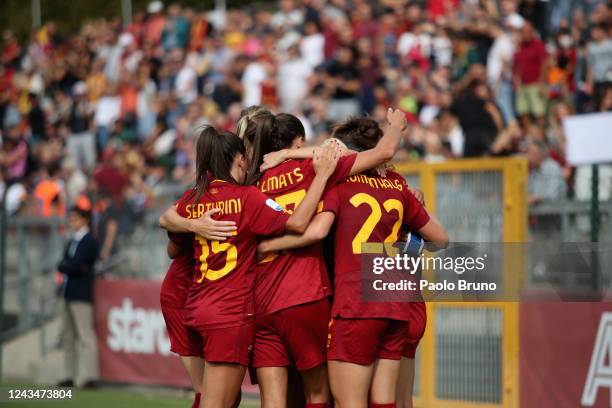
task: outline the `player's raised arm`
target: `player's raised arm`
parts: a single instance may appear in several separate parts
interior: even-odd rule
[[[377,167],[387,162],[393,158],[400,144],[402,133],[405,129],[407,125],[405,115],[401,110],[389,108],[387,112],[387,118],[388,124],[382,137],[373,148],[358,153],[350,172],[351,176]]]
[[[383,135],[378,142],[373,148],[358,153],[355,161],[350,171],[351,175],[357,174],[367,170],[372,169],[392,159],[397,151],[401,138],[402,133],[407,125],[404,113],[398,109],[394,110],[390,107],[387,113],[388,124]],[[269,153],[265,155],[260,170],[263,171],[274,167],[288,159],[298,159],[311,158],[322,147],[307,147],[298,149],[285,149]],[[348,154],[352,152],[340,143],[334,143],[334,147],[339,150],[342,154]],[[350,127],[357,123],[358,120],[350,120],[339,125],[339,128],[345,127]],[[362,130],[358,128],[353,130],[357,132]],[[380,128],[376,127],[376,131],[380,132]],[[327,139],[333,142],[336,139]],[[372,129],[364,129],[365,132]]]
[[[187,233],[193,233],[201,236],[207,239],[212,240],[222,241],[234,234],[237,228],[235,222],[231,221],[218,221],[213,219],[212,216],[220,211],[217,207],[206,212],[202,217],[195,219],[184,218],[177,212],[175,207],[171,206],[160,216],[159,221],[160,227],[170,232]]]

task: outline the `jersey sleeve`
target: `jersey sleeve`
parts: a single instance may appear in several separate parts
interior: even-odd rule
[[[246,217],[250,230],[256,235],[277,235],[282,234],[285,230],[285,226],[288,220],[289,216],[284,210],[282,206],[272,199],[267,196],[256,188],[253,187],[248,189],[247,196],[244,209]]]
[[[176,201],[174,205],[176,210],[179,215],[186,218],[188,217],[186,209],[187,204],[194,198],[194,194],[195,190],[191,188],[190,188],[183,193],[180,198]]]
[[[356,160],[357,155],[358,154],[354,153],[349,155],[341,157],[338,161],[337,165],[334,172],[330,177],[327,182],[327,186],[333,186],[345,180],[350,174],[350,172]]]
[[[410,190],[409,190],[405,184],[406,192],[406,210],[404,213],[404,219],[403,223],[409,227],[410,231],[415,232],[422,228],[430,219],[430,217],[423,205],[419,202]]]
[[[317,213],[329,211],[334,213],[337,217],[340,205],[339,192],[339,187],[337,186],[332,188],[324,194],[323,198],[321,201],[317,210]]]

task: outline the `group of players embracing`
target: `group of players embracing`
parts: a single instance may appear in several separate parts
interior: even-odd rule
[[[241,385],[247,369],[260,388],[263,408],[294,406],[354,408],[377,407],[411,407],[415,351],[426,325],[425,305],[421,302],[364,302],[360,294],[362,243],[394,243],[410,231],[439,246],[445,246],[449,237],[439,222],[429,214],[402,177],[384,164],[394,156],[407,123],[402,111],[389,109],[384,130],[371,118],[352,118],[333,127],[332,138],[317,147],[303,147],[305,131],[299,119],[287,113],[273,114],[261,106],[246,109],[237,124],[237,134],[204,127],[196,141],[196,184],[159,218],[161,227],[169,231],[168,253],[173,260],[163,284],[160,299],[173,353],[180,355],[196,391],[194,407],[227,408],[239,406]],[[334,246],[326,266],[324,250]]]

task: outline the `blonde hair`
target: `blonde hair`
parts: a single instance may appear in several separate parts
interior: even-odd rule
[[[250,121],[261,115],[266,114],[271,112],[268,109],[260,105],[253,105],[246,108],[241,111],[241,115],[236,125],[236,133],[240,139],[244,140],[244,136],[247,130]]]

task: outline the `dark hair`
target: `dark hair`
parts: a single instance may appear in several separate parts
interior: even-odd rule
[[[333,127],[331,137],[336,138],[343,142],[349,149],[353,150],[362,151],[370,149],[376,146],[377,143],[383,134],[382,130],[379,125],[375,120],[368,118],[352,118],[344,122],[338,124]]]
[[[234,133],[228,132],[219,133],[213,126],[205,126],[199,134],[196,146],[196,195],[195,201],[198,202],[209,186],[210,177],[230,182],[239,183],[231,176],[231,170],[234,159],[238,153],[245,154],[245,147],[241,140]]]
[[[279,131],[277,136],[273,143],[273,149],[278,150],[290,148],[295,139],[299,137],[304,138],[305,136],[305,130],[303,125],[299,118],[291,114],[285,113],[276,114],[276,118],[278,123]]]
[[[259,168],[263,161],[263,156],[267,153],[274,151],[274,142],[278,139],[279,131],[279,124],[275,116],[269,112],[264,112],[257,115],[257,117],[250,120],[243,136],[244,143],[250,145],[249,158],[249,165],[247,175],[246,184],[253,185],[257,183],[261,175]]]
[[[76,205],[71,208],[71,212],[86,220],[89,222],[91,221],[92,211],[84,208],[82,208],[77,205]],[[59,198],[59,197],[60,196],[56,197]]]

